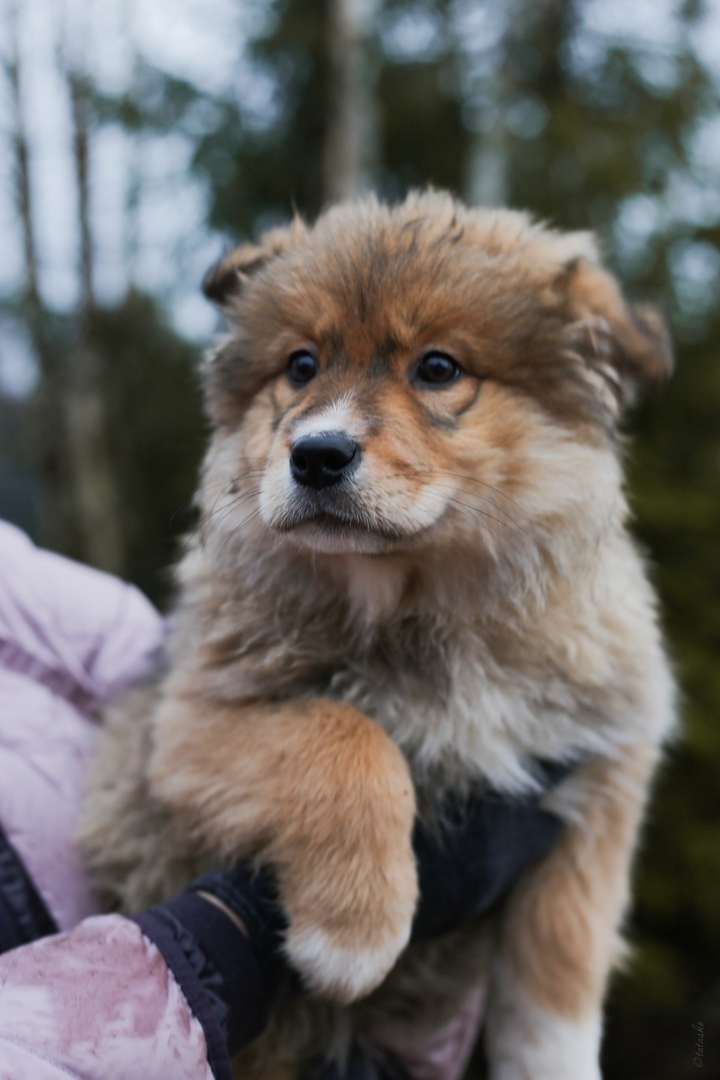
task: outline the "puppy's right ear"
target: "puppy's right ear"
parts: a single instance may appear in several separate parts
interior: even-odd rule
[[[242,291],[244,284],[290,247],[299,241],[306,231],[305,226],[297,216],[289,226],[276,228],[262,235],[258,244],[243,244],[226,254],[208,270],[203,279],[202,288],[204,294],[207,298],[221,307],[227,308]]]
[[[268,254],[260,245],[244,244],[225,255],[208,269],[202,281],[202,289],[205,296],[213,302],[222,307],[241,291],[243,281],[261,269],[268,262]]]

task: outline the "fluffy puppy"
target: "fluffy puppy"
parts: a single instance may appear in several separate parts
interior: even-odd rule
[[[206,865],[250,854],[275,869],[290,922],[285,949],[313,994],[281,1009],[270,1032],[238,1064],[238,1076],[297,1075],[313,1053],[336,1053],[384,1017],[402,1014],[424,1030],[447,1017],[487,963],[490,989],[486,1037],[492,1080],[598,1080],[602,998],[619,946],[633,852],[653,770],[673,719],[673,686],[641,557],[627,532],[618,420],[639,384],[664,378],[672,367],[668,340],[657,314],[625,302],[587,233],[558,233],[515,211],[468,210],[445,194],[421,194],[391,209],[371,199],[334,207],[309,228],[299,220],[227,255],[206,277],[205,292],[223,308],[231,330],[204,364],[207,409],[214,427],[197,497],[203,521],[180,563],[178,603],[166,674],[114,712],[92,782],[83,844],[99,885],[126,910],[157,901]],[[417,804],[428,815],[444,792],[492,789],[511,798],[539,789],[536,760],[579,763],[547,802],[567,821],[562,840],[523,880],[493,918],[429,946],[407,946],[417,889],[410,837]]]

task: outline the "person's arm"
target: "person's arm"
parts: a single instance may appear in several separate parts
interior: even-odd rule
[[[68,933],[45,937],[0,955],[0,1080],[58,1080],[69,1075],[91,1080],[126,1080],[137,1067],[147,1079],[231,1080],[231,1056],[262,1033],[278,1000],[293,981],[281,953],[285,920],[268,875],[254,873],[242,862],[232,870],[206,874],[170,900],[129,920],[117,915],[90,917]],[[416,938],[438,936],[488,910],[528,862],[544,854],[555,838],[560,822],[529,804],[508,810],[501,801],[478,797],[451,814],[439,836],[418,826],[415,837],[422,897],[413,927]],[[478,984],[459,1005],[454,1020],[435,1031],[417,1031],[411,1024],[389,1023],[374,1033],[375,1041],[411,1080],[451,1080],[461,1074],[474,1043],[483,1011],[482,987]],[[17,933],[41,933],[43,924],[53,921],[36,895],[30,919],[18,924]]]
[[[137,1075],[150,1080],[213,1080],[226,1080],[228,1073],[214,1072],[209,1062],[207,1037],[201,1022],[192,1010],[181,985],[157,949],[137,924],[116,915],[91,917],[67,933],[48,937],[0,956],[0,1080],[67,1080],[67,1076],[93,1080],[126,1080]]]
[[[240,863],[234,870],[209,874],[167,902],[131,919],[115,915],[90,917],[69,932],[48,936],[0,955],[0,1080],[42,1080],[78,1075],[87,1080],[125,1080],[140,1074],[148,1080],[231,1080],[230,1056],[259,1035],[290,975],[279,954],[280,932],[285,923],[267,879]]]
[[[0,520],[0,827],[25,867],[60,930],[70,929],[86,916],[99,911],[73,840],[77,828],[85,767],[92,752],[97,731],[96,711],[98,704],[150,670],[164,637],[164,620],[138,590],[113,577],[38,548],[18,529]]]

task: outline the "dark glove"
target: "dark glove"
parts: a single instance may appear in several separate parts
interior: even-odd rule
[[[281,955],[282,933],[287,925],[271,875],[267,871],[255,872],[250,863],[242,861],[231,869],[214,871],[195,879],[186,889],[150,911],[134,917],[145,933],[157,946],[182,988],[189,1005],[205,1029],[209,1061],[215,1077],[229,1076],[229,1056],[258,1036],[266,1027],[275,1004],[288,988],[294,976]],[[221,902],[226,911],[201,894],[209,894]],[[235,923],[232,916],[238,917],[244,929]]]

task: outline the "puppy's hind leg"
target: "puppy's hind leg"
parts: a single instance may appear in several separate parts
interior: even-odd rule
[[[602,1027],[602,1004],[608,976],[621,951],[620,926],[629,895],[630,866],[649,781],[659,753],[655,747],[639,747],[627,751],[623,762],[598,761],[582,766],[568,783],[582,802],[582,820],[568,825],[555,850],[517,887],[502,918],[499,945],[492,977],[486,1040],[492,1080],[600,1080],[599,1050]]]

